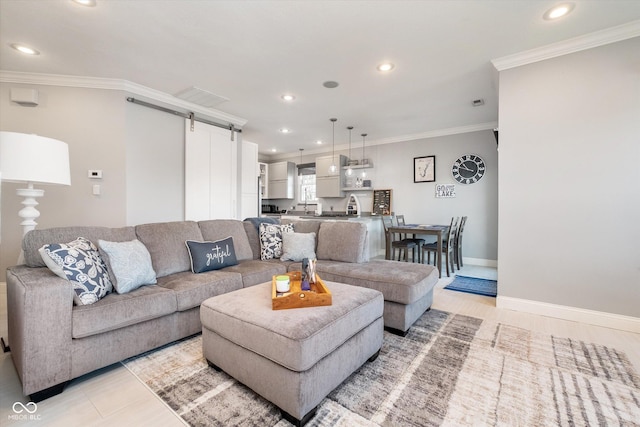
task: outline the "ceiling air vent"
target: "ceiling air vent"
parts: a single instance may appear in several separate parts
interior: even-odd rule
[[[476,107],[484,105],[484,100],[482,99],[475,99],[477,100],[473,100],[472,103],[473,106]]]
[[[206,107],[211,108],[229,100],[229,99],[212,93],[193,86],[175,94],[176,97],[192,103]]]

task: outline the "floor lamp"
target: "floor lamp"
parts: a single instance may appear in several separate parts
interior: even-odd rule
[[[23,236],[29,231],[34,229],[37,224],[35,220],[41,215],[35,207],[39,204],[35,199],[44,195],[44,190],[34,188],[34,184],[53,184],[70,185],[70,175],[68,145],[63,142],[53,139],[36,135],[0,131],[0,176],[3,181],[27,183],[27,188],[16,189],[17,195],[24,198],[22,202],[24,207],[17,213],[22,218]],[[22,252],[18,263],[22,263]]]

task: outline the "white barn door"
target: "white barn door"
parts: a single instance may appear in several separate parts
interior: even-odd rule
[[[185,119],[185,219],[196,221],[211,219],[228,219],[237,217],[237,141],[231,141],[231,131],[196,121],[194,125],[194,131],[190,130],[191,123],[190,119]]]

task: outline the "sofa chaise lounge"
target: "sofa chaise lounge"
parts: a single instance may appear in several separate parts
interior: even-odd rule
[[[29,231],[22,241],[26,264],[10,267],[7,271],[8,334],[12,357],[25,394],[37,402],[59,393],[70,380],[98,369],[202,331],[199,305],[208,298],[270,281],[272,276],[301,268],[300,261],[260,260],[260,239],[254,222],[234,220],[208,220],[199,222],[187,221],[145,224],[120,228],[94,227],[67,227]],[[363,223],[344,221],[312,221],[293,221],[295,233],[316,233],[317,272],[324,280],[344,283],[379,290],[384,296],[384,323],[386,328],[402,335],[431,306],[434,286],[438,279],[438,271],[433,266],[369,259],[367,229]],[[123,294],[112,292],[91,305],[75,305],[73,289],[68,280],[60,278],[47,268],[38,250],[44,245],[72,241],[80,236],[96,243],[100,240],[119,242],[140,241],[149,252],[157,281]],[[191,259],[184,241],[216,241],[233,237],[237,265],[197,274],[192,272]]]

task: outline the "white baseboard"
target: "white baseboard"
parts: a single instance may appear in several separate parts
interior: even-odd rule
[[[480,266],[497,268],[498,265],[497,260],[484,259],[472,258],[463,257],[463,263],[466,264]]]
[[[640,333],[640,318],[579,308],[523,299],[502,296],[498,295],[496,301],[496,307],[546,316],[611,328],[636,333]]]

